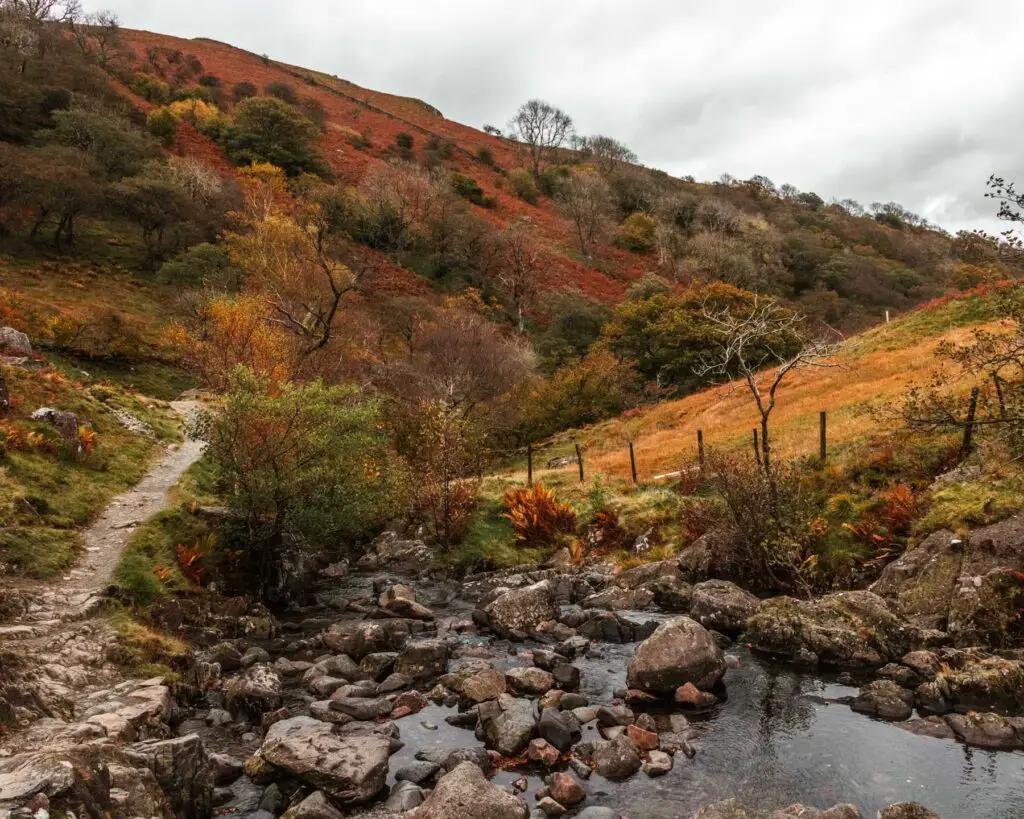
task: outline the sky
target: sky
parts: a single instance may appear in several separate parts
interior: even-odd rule
[[[894,200],[948,230],[1007,228],[995,219],[996,204],[984,197],[986,180],[993,173],[1024,182],[1024,47],[1024,1],[1007,0],[517,0],[91,0],[86,6],[117,11],[123,25],[185,37],[210,37],[290,63],[330,73],[371,89],[421,98],[453,119],[479,128],[486,122],[503,128],[521,102],[537,96],[568,111],[581,134],[605,133],[629,145],[647,166],[708,181],[727,173],[742,179],[758,173],[829,199],[851,197],[863,203]]]

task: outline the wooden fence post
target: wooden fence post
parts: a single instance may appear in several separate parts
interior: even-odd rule
[[[974,387],[971,392],[964,432],[963,441],[961,449],[961,458],[965,458],[970,454],[972,447],[972,441],[976,410],[979,393],[979,387]]]
[[[638,482],[637,477],[637,471],[634,447],[632,440],[628,443],[629,449],[630,464],[633,484],[636,486]]]
[[[578,442],[575,446],[575,450],[577,455],[578,465],[579,479],[581,483],[585,481],[584,474],[584,465],[582,451]]]
[[[698,462],[699,466],[703,471],[705,464],[705,457],[704,438],[702,430],[698,430],[697,433],[698,455]]]
[[[820,411],[820,418],[819,440],[820,446],[820,459],[823,464],[827,460],[827,411]]]
[[[527,447],[528,472],[527,479],[527,487],[533,487],[533,454],[532,443],[529,443]]]
[[[761,466],[762,463],[761,454],[759,443],[759,434],[757,428],[752,429],[753,448],[757,465]]]

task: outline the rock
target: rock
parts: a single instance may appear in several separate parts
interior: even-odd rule
[[[209,754],[209,761],[210,770],[213,777],[214,784],[218,786],[229,785],[241,776],[243,771],[243,762],[228,754]]]
[[[736,635],[745,630],[749,618],[757,611],[761,604],[761,600],[733,583],[725,580],[708,580],[693,587],[690,608],[690,616],[706,627],[729,635]]]
[[[874,681],[861,688],[860,692],[851,704],[851,710],[876,716],[889,721],[900,721],[908,719],[913,713],[914,695],[891,680],[883,679]]]
[[[620,815],[615,811],[607,807],[593,806],[585,809],[576,815],[576,819],[620,819]]]
[[[375,542],[376,559],[378,564],[392,571],[407,570],[417,571],[429,567],[432,560],[432,555],[430,550],[422,540],[414,539],[402,539],[396,532],[383,532]]]
[[[396,781],[410,781],[418,785],[421,785],[428,781],[436,774],[440,771],[440,765],[436,763],[427,761],[414,761],[404,765],[395,772],[395,777]]]
[[[236,646],[229,642],[222,642],[215,645],[204,654],[204,658],[211,663],[217,663],[223,672],[232,672],[238,670],[242,667],[242,662],[243,656]]]
[[[506,672],[506,680],[510,688],[516,693],[537,696],[543,694],[552,688],[553,682],[553,675],[537,667],[516,667]]]
[[[308,683],[307,687],[311,693],[325,698],[331,696],[340,689],[350,684],[344,679],[327,676],[321,676],[313,679]]]
[[[596,712],[596,718],[599,725],[603,727],[624,726],[630,725],[634,720],[634,713],[628,707],[617,705],[615,706],[600,706]]]
[[[32,420],[48,423],[58,431],[63,441],[77,453],[80,447],[80,421],[78,415],[72,412],[59,410],[48,407],[36,409],[31,415]]]
[[[579,725],[571,713],[550,708],[543,711],[537,726],[537,731],[540,737],[562,752],[568,751],[574,743],[579,741],[581,734]]]
[[[1012,713],[1018,713],[1024,700],[1024,660],[1014,660],[977,653],[966,655],[949,651],[946,655],[951,662],[951,667],[941,670],[934,680],[934,689],[950,708],[960,711],[983,711],[994,710]]]
[[[911,651],[900,659],[900,663],[914,672],[921,680],[926,681],[934,680],[941,670],[942,662],[934,652],[925,650]]]
[[[586,725],[597,720],[597,709],[588,706],[575,708],[570,711],[580,725]]]
[[[409,641],[399,654],[395,669],[396,673],[416,679],[435,677],[445,673],[449,656],[449,647],[443,640],[435,639]]]
[[[392,673],[385,678],[378,686],[378,692],[382,694],[389,693],[407,688],[414,683],[414,678],[401,673]]]
[[[32,355],[32,347],[29,339],[27,335],[9,326],[0,327],[0,354],[12,357],[28,357]]]
[[[757,816],[753,813],[740,806],[738,802],[734,799],[729,799],[704,806],[693,819],[757,819]]]
[[[272,660],[269,654],[266,650],[256,646],[252,646],[247,649],[241,658],[241,666],[247,668],[258,663],[270,664]]]
[[[261,761],[322,791],[336,803],[343,806],[362,804],[372,799],[385,787],[391,745],[386,738],[373,734],[365,736],[342,736],[335,733],[333,726],[308,717],[295,717],[273,725],[256,755]]]
[[[279,709],[283,703],[281,679],[271,666],[264,664],[256,664],[245,670],[243,674],[228,681],[225,700],[227,709],[236,715],[241,714],[257,720],[263,713]]]
[[[679,704],[695,708],[707,708],[712,706],[717,702],[717,698],[712,694],[708,692],[701,691],[692,683],[689,682],[677,688],[674,694],[674,701]]]
[[[501,636],[516,638],[520,635],[529,635],[543,622],[557,620],[559,615],[551,584],[547,581],[542,581],[526,587],[507,591],[484,608],[492,629]]]
[[[396,783],[384,805],[385,810],[394,813],[405,813],[414,809],[423,803],[425,796],[424,792],[420,787],[409,781],[402,781]]]
[[[953,588],[959,575],[963,557],[963,541],[948,530],[940,530],[930,535],[915,548],[909,550],[884,568],[879,578],[871,587],[871,591],[893,601],[895,607],[909,622],[922,628],[933,628],[945,630],[952,599]]]
[[[174,811],[187,819],[204,819],[210,815],[214,785],[211,767],[201,740],[196,734],[161,740],[150,740],[125,747],[125,753],[137,767],[145,767],[151,771]]]
[[[913,734],[942,739],[952,740],[956,738],[956,734],[949,726],[945,720],[937,716],[930,716],[925,718],[909,720],[899,723],[899,727]]]
[[[705,690],[715,685],[726,672],[723,653],[706,629],[691,618],[683,616],[664,623],[647,639],[638,646],[628,665],[627,678],[629,686],[649,693],[670,694],[687,682],[692,682],[698,689]]]
[[[323,792],[318,790],[309,795],[298,804],[290,808],[283,814],[282,819],[343,819],[343,814],[329,802],[328,798]]]
[[[878,819],[940,819],[939,815],[917,803],[904,802],[894,804],[887,807],[878,813]]]
[[[644,773],[653,778],[665,775],[671,771],[673,766],[673,758],[668,754],[657,750],[653,750],[648,754],[648,758],[643,767]]]
[[[967,714],[951,714],[946,717],[946,722],[960,740],[969,745],[981,748],[1004,750],[1013,750],[1023,748],[1022,734],[1015,730],[1014,725],[1004,717],[993,713],[973,713]]]
[[[542,738],[536,738],[529,742],[527,750],[527,758],[536,762],[540,762],[549,767],[552,767],[558,763],[560,754],[558,749]]]
[[[474,666],[444,676],[441,681],[445,687],[457,693],[463,698],[472,702],[478,703],[496,699],[506,691],[506,680],[504,674],[490,666]]]
[[[511,757],[516,756],[528,745],[536,730],[536,720],[533,705],[529,700],[503,697],[505,701],[501,704],[499,713],[486,719],[481,714],[481,719],[486,745],[504,756]]]
[[[660,741],[657,733],[646,730],[635,725],[626,726],[626,735],[637,749],[642,752],[656,750],[660,748]]]
[[[646,608],[654,601],[654,593],[644,588],[630,589],[612,587],[589,596],[583,600],[581,604],[583,608],[592,608],[612,610],[637,610]]]
[[[519,797],[510,794],[488,781],[477,766],[469,762],[463,762],[441,778],[430,796],[415,812],[414,819],[527,819],[529,812],[525,802]]]
[[[347,655],[358,662],[368,654],[387,651],[390,646],[390,638],[382,623],[371,621],[364,621],[355,623],[334,623],[322,635],[322,641],[330,650]]]
[[[355,720],[364,721],[370,721],[390,714],[393,706],[389,700],[381,698],[347,697],[337,697],[330,700],[330,708],[348,716]]]
[[[434,762],[440,765],[444,771],[449,772],[463,762],[469,762],[475,765],[486,775],[490,775],[494,768],[488,751],[480,747],[451,749],[443,747],[420,749],[415,756],[416,760]]]
[[[591,752],[591,757],[596,773],[612,781],[625,779],[637,772],[641,766],[641,760],[633,744],[623,735],[610,740],[599,741],[595,743]]]
[[[562,772],[556,772],[551,776],[550,795],[555,801],[564,806],[571,807],[583,801],[586,795],[581,785],[570,774]]]
[[[644,586],[654,594],[655,603],[662,611],[671,612],[687,612],[691,607],[693,586],[675,575],[665,575]]]
[[[341,679],[351,682],[358,680],[361,675],[359,667],[349,656],[341,654],[328,657],[308,667],[303,673],[303,681],[307,683],[318,677],[327,676]],[[279,660],[275,667],[279,665],[281,661]],[[280,673],[285,674],[284,670]]]
[[[379,607],[388,614],[398,617],[427,621],[433,621],[434,615],[431,610],[417,601],[415,592],[411,587],[403,585],[396,585],[387,589],[379,596],[378,603]]]
[[[360,662],[359,668],[361,673],[368,678],[375,681],[380,680],[390,674],[396,663],[398,658],[398,652],[376,652],[365,655]]]
[[[565,807],[549,796],[541,798],[537,803],[537,808],[544,817],[561,817],[565,812]]]
[[[559,698],[559,709],[567,711],[571,711],[577,708],[585,707],[589,705],[589,701],[586,696],[572,692],[566,692]]]
[[[581,674],[580,669],[573,665],[567,664],[563,664],[555,667],[552,673],[554,680],[554,685],[564,691],[568,691],[578,689],[581,683]]]
[[[899,659],[909,650],[913,634],[907,623],[894,614],[884,600],[876,594],[864,590],[833,593],[813,600],[798,600],[788,597],[778,597],[765,601],[749,621],[746,638],[755,650],[794,661],[841,667],[876,667]]]

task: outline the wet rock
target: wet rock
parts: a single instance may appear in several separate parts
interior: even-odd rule
[[[585,696],[581,694],[572,692],[566,692],[560,697],[558,705],[561,710],[571,711],[577,708],[589,706],[589,699]]]
[[[528,700],[502,696],[499,713],[486,719],[481,715],[482,726],[486,745],[504,756],[513,757],[520,753],[529,743],[535,734],[536,720],[533,704]]]
[[[537,738],[530,741],[527,748],[527,758],[535,762],[539,762],[549,767],[552,767],[557,764],[560,756],[558,749],[542,738]]]
[[[396,781],[410,781],[417,785],[421,785],[428,781],[436,774],[440,771],[440,765],[436,763],[427,761],[414,761],[404,765],[395,772],[395,777]]]
[[[243,655],[235,645],[229,642],[222,642],[215,645],[203,654],[205,660],[210,663],[217,663],[223,672],[231,672],[239,670],[242,666]]]
[[[517,667],[509,670],[505,675],[508,685],[515,693],[536,696],[543,694],[552,688],[553,682],[552,674],[536,667]]]
[[[464,762],[472,763],[480,769],[483,774],[488,775],[494,770],[489,754],[484,748],[479,747],[450,749],[446,748],[432,748],[418,750],[415,756],[416,760],[434,762],[440,765],[447,773]]]
[[[368,654],[386,651],[390,648],[390,640],[388,632],[380,622],[370,621],[364,621],[355,623],[334,623],[322,635],[322,641],[330,650],[347,655],[358,662]]]
[[[368,721],[391,714],[392,703],[382,698],[342,697],[329,700],[331,710],[339,712],[359,721]]]
[[[401,673],[392,673],[385,678],[378,686],[378,692],[382,694],[389,693],[407,688],[414,683],[414,678]]]
[[[532,657],[534,665],[546,671],[551,672],[558,666],[569,663],[568,658],[549,648],[538,648],[533,650]]]
[[[425,621],[431,621],[435,618],[433,612],[427,607],[418,602],[414,589],[405,585],[393,585],[379,595],[378,604],[381,610],[393,616]]]
[[[486,606],[484,610],[489,620],[491,629],[500,635],[516,638],[521,635],[528,635],[543,622],[557,620],[559,612],[555,600],[551,583],[545,580],[523,588],[507,590]]]
[[[258,663],[270,664],[272,661],[270,654],[264,649],[256,646],[252,646],[247,649],[241,658],[241,666],[247,668]]]
[[[630,725],[626,727],[626,735],[636,748],[642,752],[656,750],[660,747],[660,741],[657,733],[646,730],[635,725]]]
[[[592,806],[585,809],[576,815],[576,819],[620,819],[620,814],[610,808],[597,806]]]
[[[210,770],[215,786],[221,786],[229,785],[240,777],[243,771],[243,762],[228,754],[209,754],[209,761]]]
[[[435,639],[409,641],[399,654],[395,669],[397,673],[416,679],[421,679],[438,676],[445,672],[449,656],[449,647],[443,640]]]
[[[569,664],[563,664],[555,667],[552,673],[555,685],[564,691],[574,690],[579,688],[581,681],[581,674],[580,669],[573,665]]]
[[[651,636],[638,646],[628,666],[627,677],[629,686],[653,694],[671,694],[679,687],[688,682],[703,690],[713,687],[726,672],[723,652],[715,643],[708,631],[696,621],[684,616],[673,619],[661,625]]]
[[[315,678],[308,683],[307,688],[311,693],[324,698],[332,696],[335,692],[350,684],[344,679],[327,676],[321,676]]]
[[[913,714],[914,694],[891,680],[883,679],[874,681],[862,687],[858,695],[851,704],[851,709],[857,712],[868,714],[890,721],[901,721],[907,719]]]
[[[457,693],[463,698],[472,702],[478,703],[496,699],[507,690],[505,676],[499,671],[490,666],[473,666],[444,676],[441,681],[445,687]]]
[[[756,815],[748,811],[744,808],[734,799],[728,799],[705,806],[696,814],[695,819],[757,819]]]
[[[949,706],[961,711],[978,710],[996,710],[1017,713],[1024,698],[1024,661],[1008,659],[977,653],[967,655],[951,652],[947,655],[954,665],[939,672],[935,680],[935,687]]]
[[[1015,726],[1007,718],[993,713],[973,713],[967,714],[950,714],[944,719],[959,739],[968,745],[987,749],[1010,750],[1024,748],[1023,731],[1015,730]]]
[[[941,670],[942,662],[934,652],[925,650],[911,651],[900,659],[900,663],[914,672],[923,681],[929,681],[934,680]]]
[[[620,736],[613,739],[595,742],[591,751],[591,758],[596,772],[607,779],[613,780],[621,780],[630,777],[640,769],[642,763],[637,751],[629,739],[624,736]]]
[[[878,813],[878,819],[941,819],[937,814],[917,803],[904,802],[894,804],[887,807]]]
[[[670,772],[673,766],[673,758],[668,754],[657,750],[653,750],[648,754],[648,758],[643,767],[644,773],[652,778],[662,776]]]
[[[617,706],[600,706],[596,712],[596,719],[601,727],[626,726],[632,724],[634,717],[632,710],[624,706],[619,705]]]
[[[673,696],[674,700],[677,704],[688,706],[694,708],[707,708],[714,705],[718,699],[711,693],[699,690],[693,683],[688,682],[676,690]]]
[[[409,781],[401,781],[396,783],[384,805],[385,810],[395,813],[403,813],[413,810],[424,802],[425,796],[423,789]]]
[[[417,810],[414,815],[415,819],[527,819],[529,812],[525,802],[519,797],[510,794],[488,781],[476,765],[467,762],[459,765],[441,779],[429,797]]]
[[[278,710],[283,703],[281,679],[271,666],[264,664],[258,664],[250,667],[240,676],[230,679],[225,688],[225,700],[227,709],[236,715],[241,714],[257,720],[263,713]]]
[[[746,638],[755,650],[801,663],[829,665],[839,667],[873,667],[897,660],[908,652],[914,631],[889,608],[888,604],[878,595],[865,591],[849,591],[830,594],[813,600],[798,600],[788,597],[779,597],[765,601],[749,621]]]
[[[580,725],[586,725],[597,720],[597,709],[589,706],[573,708],[571,712]]]
[[[350,682],[359,679],[361,674],[358,664],[345,654],[325,658],[308,667],[303,673],[303,681],[307,683],[319,676],[327,676],[344,679]]]
[[[282,819],[342,819],[343,815],[339,810],[332,805],[325,794],[318,790],[309,795],[298,804],[290,808],[283,814]]]
[[[387,739],[378,735],[356,736],[339,736],[332,726],[308,717],[297,717],[277,723],[271,728],[256,755],[262,762],[325,792],[333,801],[342,806],[362,804],[372,799],[384,788],[391,745]]]
[[[360,662],[359,668],[361,673],[369,679],[376,681],[382,679],[391,673],[394,668],[398,658],[398,652],[376,652],[365,655]]]
[[[584,801],[586,795],[581,785],[569,773],[557,772],[551,776],[550,795],[555,801],[564,806],[571,807]]]
[[[899,727],[913,734],[941,739],[952,740],[956,738],[956,734],[949,726],[945,720],[937,716],[931,716],[921,719],[914,719],[899,723]]]
[[[922,680],[916,672],[901,663],[889,663],[876,672],[877,677],[890,680],[904,688],[914,688],[921,684]]]
[[[543,711],[537,726],[537,732],[541,737],[562,752],[568,751],[574,743],[580,741],[581,733],[579,724],[570,712],[560,711],[550,708]]]
[[[733,583],[725,580],[708,580],[693,587],[690,608],[690,616],[707,628],[734,635],[745,630],[749,618],[757,611],[761,604],[761,600]]]
[[[675,575],[665,575],[644,586],[654,594],[654,600],[659,609],[668,612],[684,612],[689,611],[692,602],[693,586]]]
[[[565,807],[549,796],[540,799],[537,803],[537,809],[543,817],[561,817],[565,812]]]

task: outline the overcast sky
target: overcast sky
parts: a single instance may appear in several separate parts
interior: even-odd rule
[[[894,200],[947,228],[1003,229],[984,194],[986,178],[993,172],[1024,182],[1024,1],[1001,0],[514,0],[90,0],[90,7],[116,10],[123,25],[187,37],[209,36],[284,61],[332,73],[369,88],[422,98],[453,119],[478,127],[487,122],[503,128],[518,104],[530,97],[544,98],[571,113],[581,133],[606,133],[627,143],[648,166],[709,181],[726,172],[743,179],[757,173],[830,198],[854,197],[864,203]]]

